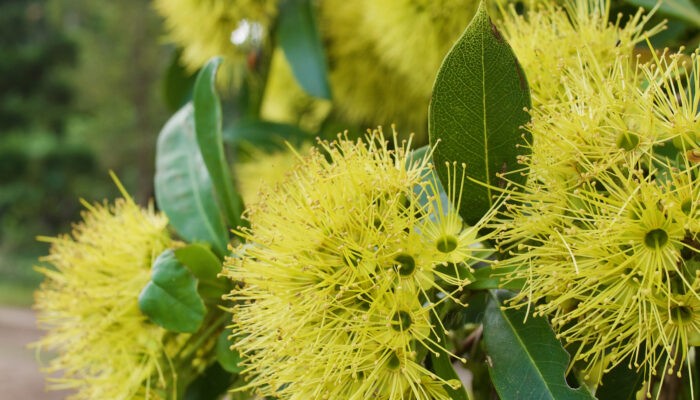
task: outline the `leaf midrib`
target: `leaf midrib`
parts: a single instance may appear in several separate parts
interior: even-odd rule
[[[482,77],[481,81],[482,85],[482,114],[483,128],[484,156],[485,176],[488,199],[489,204],[492,205],[492,198],[490,177],[489,154],[489,148],[487,124],[487,119],[486,84],[485,57],[485,40],[483,29],[480,36],[481,38],[480,54],[481,58],[481,71]],[[490,23],[488,16],[485,22]]]
[[[498,307],[500,313],[504,320],[508,325],[510,331],[519,343],[521,348],[524,350],[530,362],[530,364],[536,372],[540,379],[543,384],[547,389],[551,399],[553,400],[555,399],[552,394],[553,393],[544,376],[540,371],[537,364],[534,360],[529,349],[519,335],[518,335],[516,330],[510,319],[505,313],[501,312],[500,307]],[[495,300],[497,305],[499,300]]]

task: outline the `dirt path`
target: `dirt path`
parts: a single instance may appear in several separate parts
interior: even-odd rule
[[[27,344],[37,340],[41,334],[37,329],[33,312],[27,309],[17,308],[0,307],[0,400],[55,400],[62,399],[66,396],[66,392],[46,392],[44,378],[39,371],[39,367],[33,350],[26,348]]]

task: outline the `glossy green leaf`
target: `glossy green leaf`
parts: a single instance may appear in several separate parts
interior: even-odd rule
[[[243,118],[232,123],[224,132],[224,140],[232,144],[238,144],[247,143],[267,149],[284,148],[285,140],[293,144],[298,144],[312,137],[309,133],[294,125],[267,121],[250,118]]]
[[[524,73],[510,47],[490,19],[483,1],[470,24],[443,61],[434,85],[429,114],[430,143],[437,146],[433,156],[438,174],[444,185],[450,173],[445,163],[465,163],[467,176],[472,179],[465,183],[459,211],[466,223],[473,225],[486,213],[493,203],[494,188],[504,184],[498,174],[518,168],[516,159],[523,149],[518,147],[524,133],[520,128],[530,119],[524,108],[530,106],[529,87]],[[526,177],[513,173],[511,179],[522,182]]]
[[[659,13],[688,22],[700,28],[700,11],[696,5],[690,0],[664,0],[660,5],[658,9]],[[651,10],[659,3],[658,0],[627,0],[628,3]]]
[[[628,368],[628,361],[625,360],[604,375],[601,383],[596,390],[596,398],[599,400],[637,400],[637,392],[641,389],[646,373]]]
[[[326,59],[323,44],[320,37],[314,15],[313,4],[312,0],[282,0],[280,7],[280,13],[278,29],[278,40],[290,65],[296,79],[304,90],[312,96],[327,99],[331,98],[330,87],[328,83]]]
[[[465,287],[468,289],[473,290],[496,289],[520,290],[524,284],[524,280],[521,279],[504,282],[501,281],[501,277],[510,271],[500,267],[496,272],[492,267],[483,267],[475,270],[472,282]]]
[[[175,255],[179,261],[189,269],[199,281],[198,290],[201,296],[208,299],[212,299],[218,302],[223,294],[230,290],[228,282],[225,278],[219,278],[218,275],[222,268],[222,262],[208,247],[202,244],[191,244],[175,250]]]
[[[154,323],[170,331],[192,333],[197,331],[203,322],[206,312],[204,304],[197,291],[197,280],[187,268],[178,261],[172,249],[167,249],[154,262],[151,279],[139,295],[138,302],[140,310]]]
[[[244,368],[239,365],[241,357],[237,350],[230,349],[231,343],[228,338],[231,334],[231,330],[227,328],[218,336],[216,347],[216,356],[217,360],[226,371],[233,373],[238,373],[242,372]]]
[[[204,241],[212,244],[218,255],[224,255],[228,240],[228,235],[215,199],[210,177],[200,153],[197,149],[194,126],[193,107],[189,103],[171,117],[159,134],[156,151],[155,195],[159,207],[168,217],[172,226],[185,239],[192,242]]]
[[[463,291],[459,293],[461,301],[465,301],[469,307],[451,307],[442,319],[443,324],[447,330],[462,330],[468,324],[481,324],[483,318],[484,312],[489,295],[488,291]],[[471,369],[475,365],[470,361],[468,367]]]
[[[187,387],[182,400],[212,400],[219,399],[229,388],[233,382],[234,376],[222,368],[217,362],[212,364]]]
[[[243,210],[243,203],[239,194],[234,190],[233,181],[230,175],[228,164],[225,156],[222,132],[222,115],[221,106],[215,85],[216,71],[222,59],[213,57],[202,69],[198,75],[195,83],[193,96],[196,139],[205,164],[210,175],[221,207],[231,227],[241,226],[241,214]]]
[[[501,302],[508,297],[507,292],[493,291],[486,308],[483,322],[484,340],[489,362],[489,370],[494,385],[500,397],[505,399],[552,400],[593,400],[592,395],[583,387],[573,389],[567,385],[566,378],[569,356],[556,337],[549,324],[543,317],[535,318],[530,315],[524,323],[526,309],[501,309]]]
[[[443,350],[441,350],[436,353],[430,351],[429,355],[434,372],[443,379],[456,381],[462,383],[451,362],[449,354]],[[468,400],[469,398],[466,392],[465,385],[461,384],[455,388],[447,386],[444,387],[452,400]],[[436,327],[435,331],[440,331],[437,334],[439,343],[446,343],[445,335],[440,329]]]

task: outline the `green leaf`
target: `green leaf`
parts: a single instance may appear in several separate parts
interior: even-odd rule
[[[465,325],[470,324],[481,324],[489,295],[487,291],[482,291],[464,292],[460,293],[460,300],[468,302],[468,307],[459,306],[450,308],[446,314],[442,319],[443,324],[447,330],[459,330],[464,329]],[[469,368],[475,367],[473,363],[470,363]]]
[[[167,68],[163,82],[163,89],[164,99],[168,109],[174,112],[179,109],[190,100],[196,75],[187,72],[181,62],[181,49],[178,49],[173,55],[170,64]]]
[[[327,67],[323,44],[320,37],[314,15],[312,0],[285,0],[281,3],[277,38],[292,69],[294,75],[302,88],[312,96],[327,99],[332,98],[327,78]]]
[[[232,144],[250,143],[258,147],[269,149],[277,149],[284,148],[284,142],[287,141],[293,144],[298,144],[312,137],[309,133],[294,125],[273,122],[250,118],[243,118],[232,123],[224,132],[224,140]]]
[[[436,353],[430,350],[429,354],[432,366],[435,373],[442,378],[446,380],[455,380],[461,384],[456,388],[445,385],[445,389],[452,400],[467,400],[469,399],[465,388],[455,370],[451,362],[449,354],[443,350],[440,350]],[[438,342],[444,346],[446,342],[444,332],[437,325],[434,331],[437,332]]]
[[[175,250],[175,255],[178,260],[190,270],[199,281],[198,290],[202,297],[219,301],[222,295],[230,289],[226,279],[217,277],[222,268],[222,262],[207,246],[200,244],[191,244]]]
[[[226,371],[233,373],[239,373],[245,369],[239,365],[241,357],[237,350],[230,349],[231,343],[228,338],[232,334],[231,330],[227,328],[220,335],[217,340],[216,349],[216,356],[217,360]]]
[[[214,184],[215,191],[219,199],[219,203],[225,214],[230,226],[236,227],[241,225],[241,214],[243,210],[243,203],[241,197],[234,189],[224,151],[222,132],[222,114],[220,101],[216,92],[215,83],[216,71],[221,61],[218,57],[210,60],[202,69],[198,75],[195,83],[193,96],[196,139],[205,164]]]
[[[430,144],[437,146],[433,155],[438,175],[446,188],[449,176],[447,162],[465,163],[467,176],[471,179],[465,183],[459,211],[465,222],[471,225],[475,225],[493,204],[493,187],[502,186],[501,173],[517,168],[517,158],[520,153],[517,147],[523,134],[519,128],[530,119],[524,108],[530,106],[529,88],[524,73],[510,47],[490,19],[482,2],[477,13],[463,34],[445,58],[439,71],[434,85],[429,115]],[[521,183],[526,177],[514,173],[510,178]]]
[[[197,279],[177,259],[172,249],[168,249],[158,256],[153,265],[151,281],[147,284],[139,295],[138,302],[140,310],[154,323],[170,331],[192,333],[197,331],[203,322],[207,310],[197,292]]]
[[[212,244],[218,255],[224,255],[228,240],[228,235],[215,199],[211,181],[200,152],[198,151],[194,128],[193,107],[189,103],[171,117],[159,135],[156,152],[155,195],[159,207],[168,217],[172,225],[181,237],[191,242],[204,241]]]
[[[520,290],[524,284],[524,280],[521,279],[509,281],[506,283],[502,283],[500,277],[511,271],[501,267],[497,272],[491,267],[483,267],[475,270],[473,277],[474,278],[472,282],[465,287],[468,289],[473,290],[496,289]]]
[[[199,244],[191,244],[175,250],[175,255],[179,261],[190,269],[198,280],[217,280],[217,274],[221,271],[222,265],[221,261],[205,245]]]
[[[594,399],[584,387],[573,389],[567,385],[566,378],[569,356],[556,337],[547,321],[543,318],[535,318],[530,315],[525,323],[526,310],[501,309],[501,301],[509,296],[505,291],[491,291],[492,295],[487,306],[483,322],[485,346],[489,361],[489,369],[493,383],[500,397],[504,399],[555,400],[590,400]]]
[[[210,400],[217,399],[227,391],[233,382],[233,376],[225,370],[217,363],[213,363],[187,387],[183,399],[186,400]]]
[[[691,23],[697,27],[700,27],[700,10],[689,0],[664,0],[660,5],[658,9],[659,13],[669,16]],[[627,0],[628,3],[651,10],[658,4],[658,0]]]
[[[596,398],[600,400],[637,400],[636,394],[642,387],[645,378],[645,374],[635,370],[628,368],[628,360],[623,360],[622,362],[604,375],[601,383],[596,390]]]

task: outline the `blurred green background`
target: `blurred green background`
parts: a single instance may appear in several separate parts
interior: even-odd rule
[[[155,137],[169,115],[161,95],[162,79],[174,50],[160,44],[161,23],[148,1],[128,0],[116,2],[97,2],[86,0],[7,0],[0,3],[0,304],[27,305],[32,303],[32,292],[41,279],[33,269],[38,257],[47,253],[48,245],[35,239],[40,235],[51,236],[70,232],[70,223],[78,219],[81,208],[79,198],[92,202],[115,197],[117,192],[108,175],[110,169],[114,170],[134,197],[144,204],[152,195]]]

